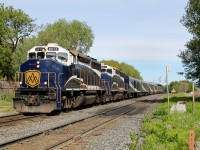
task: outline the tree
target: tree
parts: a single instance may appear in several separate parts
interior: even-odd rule
[[[14,72],[15,73],[19,66],[19,61],[20,55],[17,51],[17,48],[18,44],[23,42],[23,38],[28,36],[36,29],[36,25],[34,24],[34,20],[32,19],[20,9],[15,9],[11,6],[9,6],[5,7],[4,4],[0,4],[0,55],[0,73],[2,77],[7,77],[8,81],[13,79]]]
[[[191,92],[192,92],[193,89],[192,88],[193,83],[189,81],[185,80],[181,81],[172,81],[169,85],[169,91],[172,91],[174,89],[177,93],[180,92],[188,92],[186,93]],[[195,86],[195,90],[197,90],[196,84]]]
[[[193,38],[185,44],[186,48],[186,49],[182,51],[181,50],[179,55],[177,55],[181,58],[183,65],[183,66],[185,69],[185,76],[187,79],[191,79],[194,81],[200,86],[200,1],[198,0],[189,0],[189,1],[186,8],[186,14],[182,17],[181,22],[188,30],[193,36]]]
[[[132,66],[128,64],[124,63],[126,62],[119,63],[118,61],[112,60],[102,60],[101,62],[105,64],[121,70],[127,75],[138,79],[142,80],[142,78],[139,71]]]
[[[90,48],[92,45],[94,40],[94,36],[92,31],[90,27],[84,22],[81,22],[77,20],[70,22],[65,21],[67,20],[61,19],[59,20],[52,24],[48,24],[42,28],[43,29],[39,32],[38,33],[38,38],[40,42],[40,43],[37,44],[44,45],[45,45],[49,43],[57,43],[61,46],[71,50],[76,50],[82,53],[86,53],[89,52]]]

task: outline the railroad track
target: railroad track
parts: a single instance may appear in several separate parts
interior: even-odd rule
[[[113,123],[124,116],[125,115],[129,113],[133,114],[141,111],[148,107],[149,103],[138,101],[139,102],[134,102],[131,104],[120,107],[100,113],[80,120],[62,125],[63,126],[56,127],[45,131],[39,132],[33,135],[22,137],[22,138],[7,142],[0,145],[0,148],[7,147],[6,149],[11,149],[9,150],[16,149],[21,149],[19,150],[28,149],[69,149],[69,148],[73,149],[73,143],[85,137],[99,129],[111,123]],[[159,96],[152,96],[151,99],[161,99],[157,97]]]
[[[22,114],[13,114],[15,115],[4,116],[0,117],[0,127],[9,126],[13,126],[22,121],[26,121],[31,119],[40,117],[44,116],[43,114],[28,116],[26,116]]]

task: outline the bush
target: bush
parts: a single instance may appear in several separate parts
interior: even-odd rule
[[[0,106],[13,106],[13,102],[12,99],[14,96],[14,94],[0,94]],[[1,111],[3,109],[2,107]],[[5,108],[4,107],[4,109],[5,109]]]
[[[184,100],[187,101],[187,112],[181,113],[177,112],[170,114],[168,114],[168,105],[167,100],[157,108],[153,114],[154,115],[149,117],[149,118],[150,119],[146,118],[143,124],[140,128],[142,132],[145,132],[147,136],[145,137],[144,142],[142,149],[145,150],[150,150],[148,149],[154,150],[161,149],[186,150],[188,149],[189,137],[190,130],[194,130],[195,132],[195,140],[200,140],[200,103],[198,102],[195,103],[195,111],[193,114],[192,109],[192,98],[184,96],[183,94],[180,94],[176,95],[172,96],[174,97],[170,97],[170,104],[177,103],[175,102]],[[152,119],[154,119],[152,121],[148,121]]]
[[[14,94],[0,94],[0,101],[4,101],[11,102],[13,97],[14,97]]]

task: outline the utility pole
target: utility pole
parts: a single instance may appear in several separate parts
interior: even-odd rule
[[[168,81],[168,73],[170,72],[170,68],[167,64],[166,66],[166,79],[167,91],[168,105],[168,113],[170,113],[170,107],[169,98],[169,94]]]

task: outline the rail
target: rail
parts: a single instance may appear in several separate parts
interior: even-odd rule
[[[138,113],[147,107],[150,103],[145,103],[140,100],[143,100],[147,98],[148,97],[145,97],[136,99],[141,101],[135,101],[128,104],[110,109],[103,112],[92,114],[90,116],[82,118],[82,119],[71,122],[70,121],[56,127],[38,132],[36,130],[35,134],[18,137],[19,138],[8,141],[0,143],[0,148],[4,148],[8,146],[8,150],[10,147],[12,150],[13,146],[16,149],[23,146],[30,149],[33,148],[33,144],[35,143],[34,148],[38,146],[42,146],[37,149],[47,149],[54,148],[58,145],[62,147],[63,146],[62,144],[66,142],[68,142],[72,143],[75,141],[72,139],[76,139],[76,137],[83,137],[100,128],[102,125],[113,121],[121,116],[130,112],[134,113]],[[48,140],[48,141],[41,145],[37,143],[44,139]],[[93,118],[95,118],[92,120],[96,122],[95,126],[91,126],[94,124],[89,124],[92,122],[86,122],[89,121]],[[66,132],[63,130],[65,127],[69,129],[72,128],[74,129],[73,130]],[[55,137],[56,132],[60,132],[59,131],[63,132],[57,136]],[[106,120],[102,122],[97,120],[97,119],[101,119],[101,118]],[[86,123],[87,125],[85,126],[78,124],[81,123]],[[62,136],[59,136],[63,133],[67,133],[69,133]],[[30,139],[32,137],[40,137],[41,139],[34,138]],[[154,99],[158,97],[156,97],[151,97],[151,99]],[[108,115],[108,113],[111,114],[116,114],[114,115]],[[48,136],[48,138],[44,138],[44,136]],[[48,139],[51,138],[56,139],[56,140]],[[86,127],[90,127],[86,130],[85,129]],[[75,132],[77,131],[81,131],[79,133]],[[52,144],[51,141],[55,141]],[[73,127],[76,125],[76,128],[74,128]],[[59,140],[58,139],[58,138],[63,138]],[[76,134],[70,134],[72,133],[70,132],[74,133]],[[58,130],[56,131],[56,129],[60,129]],[[26,142],[27,140],[30,142]],[[25,142],[22,141],[23,139]],[[66,137],[63,136],[68,136]]]

